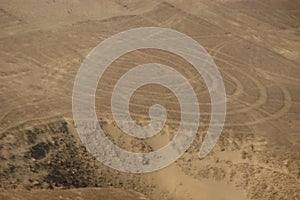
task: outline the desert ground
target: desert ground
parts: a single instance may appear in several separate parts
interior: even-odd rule
[[[110,200],[125,199],[182,200],[274,200],[278,199],[300,200],[300,2],[296,0],[158,0],[149,1],[129,0],[29,0],[25,1],[13,0],[0,0],[0,7],[0,154],[0,199],[105,199]],[[127,135],[117,126],[111,112],[111,94],[115,84],[125,72],[141,64],[157,62],[173,67],[189,80],[199,100],[201,115],[200,125],[195,141],[179,160],[162,170],[144,174],[132,174],[117,171],[104,165],[89,153],[81,142],[72,118],[72,94],[75,77],[82,62],[93,48],[105,39],[119,32],[140,27],[160,27],[174,29],[189,36],[201,44],[214,60],[223,78],[227,97],[227,115],[222,134],[212,152],[202,160],[198,159],[198,151],[208,128],[211,106],[206,84],[189,63],[179,56],[169,52],[153,49],[136,50],[123,55],[111,64],[99,82],[96,94],[96,110],[99,121],[105,132],[115,144],[129,151],[140,152],[148,152],[161,148],[173,139],[180,121],[180,109],[176,97],[167,88],[153,84],[146,85],[140,88],[133,94],[130,104],[130,113],[136,122],[143,125],[149,123],[148,111],[150,106],[156,103],[163,105],[168,113],[168,118],[164,127],[159,134],[149,139],[141,140]]]

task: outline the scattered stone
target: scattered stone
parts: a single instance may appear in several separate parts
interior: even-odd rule
[[[32,184],[35,185],[35,186],[40,184],[39,181],[33,181]]]
[[[39,143],[31,148],[30,153],[31,151],[31,156],[35,159],[39,160],[45,157],[49,150],[49,146],[46,143],[42,142],[40,143]]]

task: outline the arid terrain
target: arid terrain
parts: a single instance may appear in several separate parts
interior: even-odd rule
[[[0,199],[97,199],[116,200],[139,199],[168,200],[299,200],[300,194],[300,2],[296,0],[157,0],[150,1],[128,0],[25,0],[0,0],[0,183]],[[164,147],[174,136],[180,123],[180,109],[176,97],[167,88],[153,84],[146,85],[140,88],[133,94],[130,104],[130,113],[136,122],[143,125],[149,123],[148,109],[152,105],[158,103],[164,106],[168,113],[168,118],[164,127],[159,134],[151,138],[142,140],[131,137],[120,130],[114,121],[111,110],[111,95],[114,87],[121,76],[127,71],[138,65],[157,62],[174,68],[190,81],[199,101],[201,113],[200,125],[196,139],[180,159],[171,165],[159,171],[143,174],[131,174],[117,171],[102,164],[88,152],[80,140],[72,116],[72,94],[75,77],[82,62],[93,48],[105,39],[119,32],[140,27],[161,27],[173,29],[189,36],[201,44],[214,60],[223,78],[227,96],[227,115],[222,134],[212,152],[202,160],[198,159],[198,152],[208,128],[211,106],[209,95],[205,83],[189,63],[179,56],[169,52],[153,49],[136,50],[123,55],[112,63],[106,71],[99,82],[96,94],[96,112],[102,128],[114,143],[129,151],[140,152],[148,152]]]

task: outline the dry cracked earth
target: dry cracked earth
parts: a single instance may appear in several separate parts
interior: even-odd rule
[[[300,4],[298,0],[226,0],[210,1],[182,0],[150,1],[128,0],[97,1],[93,0],[29,0],[25,1],[13,0],[1,0],[0,5],[0,190],[0,199],[100,199],[115,200],[119,199],[214,200],[272,200],[280,199],[295,200],[300,199]],[[131,137],[118,128],[112,116],[110,103],[112,90],[121,76],[137,65],[156,62],[171,66],[187,78],[195,91],[200,104],[201,116],[200,124],[196,139],[182,157],[173,164],[159,171],[143,174],[131,174],[120,172],[105,166],[90,154],[79,139],[72,117],[72,93],[75,77],[81,63],[93,48],[105,39],[116,33],[137,27],[161,27],[174,29],[191,37],[202,45],[215,61],[223,78],[227,96],[227,115],[222,134],[212,152],[201,161],[197,157],[200,145],[207,131],[211,108],[209,95],[205,83],[188,62],[173,53],[155,49],[136,50],[123,55],[111,64],[99,82],[96,94],[96,112],[102,128],[114,143],[127,150],[137,152],[149,152],[160,148],[170,142],[176,133],[180,120],[180,108],[175,95],[166,88],[159,85],[151,84],[139,88],[133,95],[130,102],[130,110],[132,117],[138,124],[145,125],[149,122],[148,110],[151,105],[158,103],[164,106],[169,114],[164,128],[153,138],[142,140]]]

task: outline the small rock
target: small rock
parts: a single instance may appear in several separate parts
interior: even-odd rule
[[[42,188],[44,189],[48,189],[49,188],[49,184],[47,182],[43,182],[41,185]]]
[[[247,153],[248,152],[244,151],[242,153],[242,159],[246,159],[247,155]]]
[[[40,184],[39,181],[33,181],[32,184],[35,185],[35,186]]]

